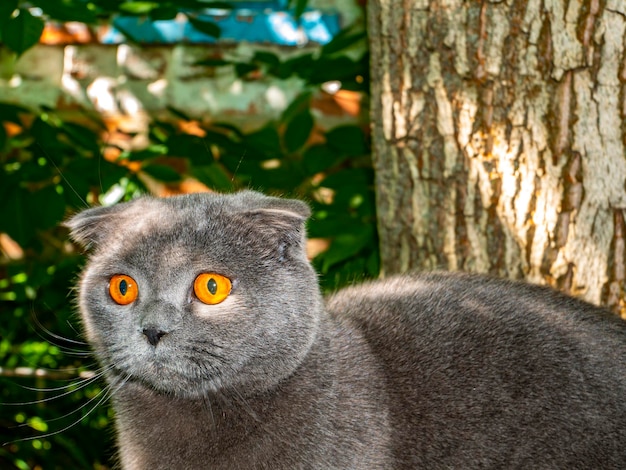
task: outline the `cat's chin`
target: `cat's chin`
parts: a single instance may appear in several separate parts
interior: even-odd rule
[[[160,364],[141,368],[143,370],[130,371],[126,371],[113,368],[109,374],[109,380],[112,384],[117,383],[130,383],[143,389],[149,391],[163,395],[174,396],[181,398],[189,399],[200,398],[209,394],[217,393],[219,389],[215,379],[207,378],[191,377],[183,372]]]

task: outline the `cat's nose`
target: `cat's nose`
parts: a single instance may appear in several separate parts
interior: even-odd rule
[[[152,346],[156,346],[160,339],[168,333],[168,332],[155,328],[149,327],[151,328],[144,328],[142,331],[146,337],[148,341]]]

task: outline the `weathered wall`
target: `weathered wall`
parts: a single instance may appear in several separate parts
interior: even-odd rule
[[[626,212],[625,98],[626,64],[624,49],[626,41],[626,3],[621,0],[506,0],[502,1],[420,0],[405,2],[394,0],[372,0],[369,5],[372,63],[372,118],[382,256],[385,274],[414,269],[457,269],[485,272],[554,285],[594,302],[610,304],[615,310],[625,311],[625,287],[624,216]]]

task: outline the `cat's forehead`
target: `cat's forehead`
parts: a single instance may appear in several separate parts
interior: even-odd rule
[[[70,228],[72,239],[87,247],[96,249],[92,252],[96,257],[108,257],[113,250],[118,254],[157,251],[163,252],[176,251],[177,247],[210,250],[230,247],[238,252],[243,251],[250,252],[257,250],[261,254],[267,254],[274,245],[301,247],[304,239],[304,222],[310,211],[307,205],[300,201],[275,198],[250,191],[244,191],[231,195],[209,194],[195,194],[162,199],[147,197],[114,206],[88,209],[69,219],[65,225]]]
[[[218,204],[210,199],[188,198],[166,198],[162,199],[146,198],[137,201],[127,206],[124,211],[119,214],[119,221],[129,233],[140,235],[148,235],[158,232],[170,232],[177,229],[199,227],[205,224],[208,220],[218,217],[223,211],[223,204]]]
[[[229,218],[222,205],[212,204],[210,200],[202,202],[188,199],[148,199],[129,206],[119,217],[118,225],[120,229],[116,230],[112,241],[127,247],[131,243],[139,247],[146,245],[154,250],[161,250],[161,254],[180,255],[184,253],[184,248],[197,245],[203,245],[209,242],[218,243],[224,233],[224,229],[229,223]]]

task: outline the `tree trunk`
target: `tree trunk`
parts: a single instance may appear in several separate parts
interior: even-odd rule
[[[383,274],[432,269],[477,271],[549,284],[597,304],[605,304],[623,316],[626,312],[625,260],[626,172],[626,53],[626,0],[369,0],[371,55],[373,147]]]

